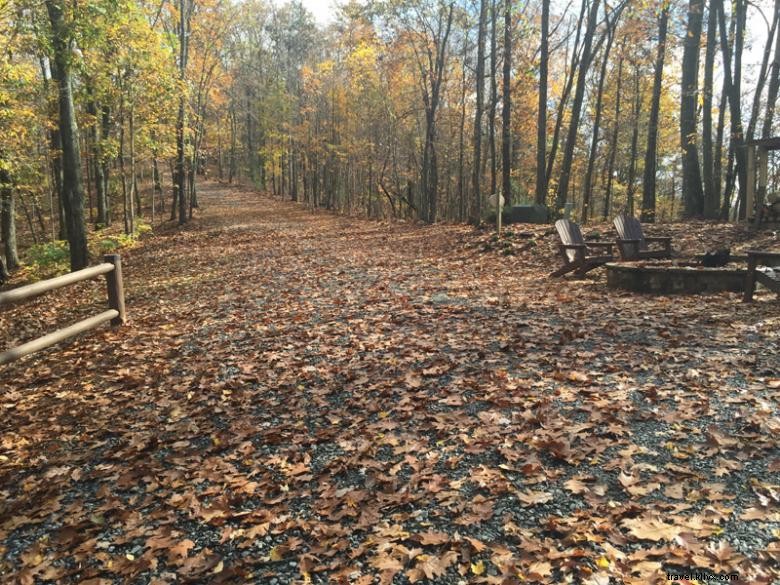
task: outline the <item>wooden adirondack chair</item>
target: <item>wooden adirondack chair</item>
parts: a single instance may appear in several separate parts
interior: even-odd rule
[[[562,267],[550,274],[551,277],[558,277],[573,271],[580,276],[595,268],[613,260],[614,259],[612,251],[613,243],[589,242],[585,241],[579,226],[575,223],[566,219],[561,219],[554,223],[560,238],[559,251],[564,263]],[[591,249],[599,249],[595,255],[591,253]]]
[[[614,219],[613,223],[618,235],[617,243],[622,260],[633,260],[671,257],[671,237],[645,237],[639,220],[633,216],[621,213]],[[648,243],[656,243],[661,244],[661,248],[650,249]]]
[[[748,265],[743,301],[748,302],[752,302],[755,288],[757,282],[780,295],[780,252],[767,252],[752,250],[747,251]],[[771,269],[769,270],[761,271],[758,266],[764,266]]]

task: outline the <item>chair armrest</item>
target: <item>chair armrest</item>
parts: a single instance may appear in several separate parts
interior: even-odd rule
[[[620,243],[631,243],[631,244],[635,243],[639,243],[641,241],[638,239],[625,239],[619,238],[616,240]]]
[[[584,244],[559,244],[559,248],[564,249],[585,249],[588,247]]]
[[[647,241],[660,242],[671,241],[673,237],[660,236],[654,236],[650,237],[645,237],[646,242]]]
[[[588,247],[606,247],[610,248],[614,246],[614,243],[610,242],[589,242],[585,245]]]

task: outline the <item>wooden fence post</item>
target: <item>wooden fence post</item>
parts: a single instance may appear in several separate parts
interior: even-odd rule
[[[111,320],[111,324],[115,326],[124,324],[126,319],[124,296],[124,291],[122,274],[121,257],[117,254],[109,254],[104,256],[104,262],[109,263],[114,265],[114,269],[110,272],[106,273],[106,279],[109,308],[118,311],[118,316]]]

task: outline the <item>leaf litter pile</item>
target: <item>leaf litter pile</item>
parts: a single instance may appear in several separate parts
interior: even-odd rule
[[[734,293],[701,297],[651,297],[607,290],[602,271],[584,280],[547,280],[555,239],[536,227],[538,243],[511,257],[485,247],[472,228],[378,223],[310,212],[301,206],[213,185],[204,188],[205,215],[183,231],[169,229],[124,255],[129,325],[116,330],[101,329],[19,362],[0,371],[0,581],[11,583],[422,583],[582,583],[594,585],[667,583],[667,573],[738,573],[743,583],[768,584],[780,579],[780,421],[780,305],[767,294],[747,306]],[[90,312],[102,303],[102,282],[95,281],[47,295],[1,316],[2,343],[11,346]]]

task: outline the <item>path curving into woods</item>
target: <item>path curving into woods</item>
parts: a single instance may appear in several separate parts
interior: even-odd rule
[[[84,583],[513,583],[517,582],[666,583],[666,572],[739,573],[744,582],[767,584],[778,578],[776,559],[780,551],[778,416],[780,325],[775,301],[741,305],[734,295],[675,299],[608,292],[599,274],[583,281],[548,281],[553,243],[538,231],[539,248],[517,257],[481,253],[471,227],[377,222],[333,215],[213,182],[202,187],[202,214],[182,230],[169,226],[123,255],[130,323],[123,329],[98,331],[0,370],[0,581]],[[33,334],[79,312],[68,301],[100,299],[100,283],[86,283],[69,298],[59,292],[2,316],[3,342]]]

